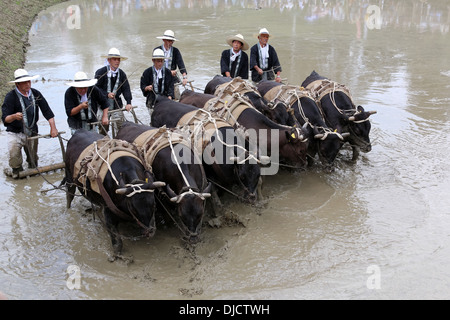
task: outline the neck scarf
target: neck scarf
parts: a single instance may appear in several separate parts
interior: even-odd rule
[[[32,134],[32,129],[36,122],[36,108],[35,99],[31,89],[28,95],[28,97],[26,97],[17,89],[16,88],[16,93],[19,99],[21,105],[23,116],[24,132],[27,136],[31,136]],[[27,99],[28,102],[31,98],[31,105],[28,107],[25,106],[24,98],[28,98]],[[28,120],[28,116],[31,116],[32,119],[30,123]]]
[[[265,70],[266,69],[268,68],[269,52],[269,47],[268,43],[265,47],[261,47],[261,45],[258,41],[258,47],[260,59],[261,69]]]
[[[163,94],[164,90],[164,81],[165,79],[164,68],[163,66],[160,70],[156,70],[156,69],[153,65],[152,70],[153,68],[153,90],[155,93],[156,94]],[[161,92],[159,89],[159,79],[163,79],[162,80]]]
[[[111,70],[111,68],[109,64],[107,67],[108,72],[107,73],[108,77],[107,90],[108,93],[112,92],[112,93],[116,94],[117,92],[120,79],[119,67],[115,71]],[[108,99],[109,109],[113,110],[115,107],[114,103],[114,99]],[[116,77],[117,75],[117,77],[113,90],[111,90],[112,84],[110,79]]]
[[[87,92],[85,95],[81,96],[76,92],[79,104],[81,104],[83,102],[88,101],[88,109],[82,109],[80,112],[80,114],[82,122],[82,128],[87,129],[85,130],[90,130],[87,120],[92,120],[93,118],[93,112],[91,106],[92,105],[90,96],[88,99],[87,94]],[[87,111],[87,116],[86,114]]]
[[[234,53],[233,49],[230,49],[230,66],[229,64],[230,74],[231,74],[232,66],[233,62],[235,62],[236,58],[238,59],[237,61],[235,70],[234,75],[230,75],[232,76],[230,77],[235,78],[237,74],[238,68],[240,64],[241,56],[241,49],[238,53]]]
[[[164,43],[161,47],[164,52],[166,58],[169,58],[165,60],[165,65],[170,71],[171,69],[172,62],[173,56],[173,49],[171,46],[169,50],[166,50],[165,45],[164,47]]]

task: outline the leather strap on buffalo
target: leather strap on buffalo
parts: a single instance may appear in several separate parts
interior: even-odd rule
[[[130,216],[127,215],[115,206],[114,202],[113,202],[108,193],[104,188],[102,178],[99,176],[97,176],[96,179],[99,189],[100,193],[102,196],[108,208],[115,214],[121,218],[127,220],[132,220]]]

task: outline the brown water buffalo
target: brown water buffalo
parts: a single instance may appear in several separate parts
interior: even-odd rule
[[[65,164],[66,164],[66,176],[64,180],[67,187],[67,207],[70,208],[77,187],[83,196],[92,203],[103,208],[105,226],[110,235],[115,256],[120,256],[123,245],[118,229],[118,223],[126,221],[134,221],[141,227],[144,235],[150,237],[154,235],[156,229],[155,224],[155,206],[154,189],[165,184],[160,182],[155,182],[153,176],[145,165],[137,147],[125,141],[106,138],[102,135],[79,128],[73,135],[67,145]]]
[[[127,122],[121,128],[116,137],[134,143],[143,149],[146,162],[151,165],[155,178],[167,184],[157,196],[168,210],[170,217],[174,219],[181,230],[185,239],[194,242],[198,242],[204,215],[206,198],[210,197],[211,185],[207,181],[203,166],[196,158],[194,152],[184,138],[165,128],[159,128]]]
[[[311,166],[316,155],[318,155],[319,159],[326,170],[330,172],[333,168],[334,161],[340,150],[344,142],[344,138],[348,136],[348,133],[340,133],[336,132],[326,124],[325,120],[314,98],[307,90],[298,87],[285,85],[274,81],[261,81],[257,87],[262,96],[269,100],[273,98],[282,100],[287,105],[294,110],[295,115],[301,125],[307,125],[306,127],[309,132],[310,139],[308,147],[308,161]]]
[[[230,124],[208,112],[191,105],[162,98],[156,101],[151,121],[151,125],[155,127],[166,126],[172,128],[179,127],[177,128],[187,127],[190,131],[192,141],[201,139],[205,141],[199,141],[197,150],[201,157],[208,179],[221,189],[228,190],[236,189],[234,193],[238,194],[238,198],[244,202],[255,203],[257,199],[258,184],[260,181],[260,168],[257,157],[257,153],[251,154],[246,145],[244,137],[239,136]]]
[[[243,126],[249,134],[256,135],[258,145],[256,149],[271,158],[271,167],[262,171],[262,174],[277,174],[278,167],[274,168],[273,165],[279,166],[280,162],[282,166],[297,169],[304,169],[307,162],[306,158],[307,154],[308,143],[307,132],[302,128],[286,126],[278,124],[269,119],[256,109],[245,105],[245,101],[239,99],[239,95],[223,95],[210,100],[211,95],[207,95],[200,93],[191,92],[188,96],[191,104],[196,107],[205,109],[209,111],[214,112],[223,117],[234,126]],[[188,101],[182,95],[180,102]]]
[[[289,126],[299,126],[299,124],[293,113],[288,109],[284,103],[280,102],[273,103],[268,101],[260,94],[255,86],[251,82],[238,78],[231,78],[220,75],[216,75],[212,80],[207,83],[204,92],[205,94],[218,95],[221,90],[228,90],[233,93],[236,92],[248,98],[252,105],[263,114],[276,123]]]
[[[312,91],[321,108],[330,127],[339,132],[349,132],[350,134],[346,139],[353,149],[353,160],[357,160],[360,150],[366,153],[371,151],[371,142],[369,136],[371,125],[369,116],[376,113],[376,111],[367,111],[361,106],[356,107],[351,96],[350,92],[347,87],[324,77],[314,71],[303,81],[302,86]]]

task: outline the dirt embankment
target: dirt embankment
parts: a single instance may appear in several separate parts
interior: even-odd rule
[[[8,0],[0,0],[1,7],[0,14],[0,104],[2,104],[5,96],[12,87],[8,82],[13,80],[14,71],[19,68],[23,68],[25,61],[25,56],[28,45],[28,33],[38,13],[51,6],[68,0],[18,0],[14,1]]]

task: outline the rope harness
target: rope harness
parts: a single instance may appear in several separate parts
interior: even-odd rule
[[[187,113],[178,121],[177,128],[182,131],[187,131],[190,138],[194,145],[195,151],[202,155],[206,148],[211,142],[213,136],[215,133],[217,141],[226,148],[236,148],[240,150],[246,155],[248,151],[248,156],[241,158],[237,158],[234,168],[234,173],[238,179],[239,183],[243,189],[248,191],[248,189],[239,177],[237,165],[240,165],[252,159],[257,163],[262,163],[259,159],[242,146],[238,144],[230,144],[223,141],[222,136],[219,131],[220,128],[229,128],[239,136],[239,131],[235,130],[230,124],[221,118],[216,116],[211,112],[203,109],[199,109],[191,112]],[[224,187],[217,182],[210,179],[207,179],[219,187],[242,200],[244,198]],[[244,138],[244,133],[240,135]],[[231,162],[233,159],[229,158]]]
[[[337,135],[339,139],[344,140],[343,136],[336,131],[334,131],[327,127],[322,126],[318,127],[312,124],[309,119],[306,115],[303,107],[301,101],[302,98],[306,98],[312,100],[316,106],[317,104],[314,93],[310,90],[300,87],[289,85],[279,85],[281,86],[276,86],[268,91],[264,96],[265,99],[274,103],[277,101],[280,101],[290,108],[297,102],[298,107],[298,111],[300,115],[306,124],[312,128],[316,127],[319,131],[324,133],[320,135],[320,140],[325,141],[329,135]],[[324,120],[326,119],[322,109],[318,106],[318,111],[320,112],[321,116]]]
[[[352,96],[347,86],[338,83],[327,79],[323,79],[321,80],[317,80],[309,84],[306,88],[311,91],[315,98],[318,104],[321,109],[321,100],[328,94],[334,107],[339,113],[348,117],[357,115],[359,112],[356,107]],[[344,110],[338,107],[336,103],[335,96],[335,92],[341,92],[345,94],[350,100],[352,105],[352,109]],[[352,122],[356,123],[362,123],[370,120],[367,118],[362,120]]]
[[[104,178],[109,171],[113,179],[119,188],[120,184],[111,168],[112,163],[119,158],[126,156],[133,158],[140,162],[148,172],[148,167],[144,164],[142,155],[136,146],[125,141],[105,137],[93,143],[84,149],[78,158],[74,166],[73,179],[82,185],[82,189],[85,195],[87,194],[87,180],[89,180],[91,190],[101,195],[109,209],[116,215],[125,220],[132,220],[131,217],[122,211],[115,205],[110,196],[103,186]],[[142,189],[143,184],[139,182],[135,184],[128,184],[124,187],[130,187],[134,189],[127,197],[131,197],[136,194],[145,192],[154,193],[154,189]],[[137,222],[139,226],[149,232],[153,232],[153,228],[146,227],[131,211],[130,213],[133,219]]]
[[[237,130],[232,127],[229,122],[226,122],[222,117],[218,117],[216,113],[203,109],[199,109],[185,114],[178,122],[177,127],[181,130],[187,131],[190,135],[191,141],[197,142],[195,146],[194,146],[199,155],[203,153],[208,144],[209,145],[214,134],[216,135],[216,137],[220,144],[227,148],[237,148],[245,153],[249,150],[238,144],[231,144],[224,142],[219,131],[222,128],[229,128],[236,132],[236,134],[242,137],[245,136],[239,129]],[[242,164],[251,159],[260,164],[260,160],[254,155],[250,153],[247,157],[238,161],[238,164]]]
[[[171,198],[169,197],[171,202],[179,204],[186,195],[193,195],[198,197],[204,201],[209,194],[202,193],[196,188],[191,186],[182,169],[178,158],[173,147],[178,144],[181,144],[191,150],[190,142],[180,134],[169,129],[164,126],[157,129],[148,130],[139,135],[134,141],[135,144],[143,149],[144,158],[148,166],[152,165],[155,158],[160,151],[166,147],[170,147],[172,159],[175,163],[180,174],[181,175],[185,185],[178,196]],[[158,200],[175,224],[185,236],[197,235],[190,231],[185,225],[183,230],[176,221],[176,220],[170,212],[158,198]],[[206,179],[206,175],[202,166],[201,167],[203,184],[201,189],[204,189],[207,181]],[[197,159],[195,159],[198,163],[202,163]],[[195,151],[193,156],[196,157]]]

